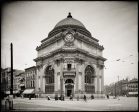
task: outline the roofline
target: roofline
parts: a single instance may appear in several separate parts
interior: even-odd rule
[[[27,70],[35,68],[36,70],[36,66],[32,66],[25,69],[26,70]]]

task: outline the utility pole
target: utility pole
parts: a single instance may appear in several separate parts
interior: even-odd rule
[[[11,45],[11,85],[9,99],[9,109],[12,110],[13,108],[13,44],[11,42],[10,47]]]
[[[10,44],[11,48],[11,82],[10,95],[13,95],[13,44],[12,43]]]

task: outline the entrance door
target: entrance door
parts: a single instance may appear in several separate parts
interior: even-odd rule
[[[65,82],[65,94],[68,98],[72,93],[73,96],[74,92],[74,83],[72,79],[67,79]]]
[[[67,90],[67,95],[69,98],[70,94],[71,96],[72,90]]]

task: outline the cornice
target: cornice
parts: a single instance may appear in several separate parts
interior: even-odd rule
[[[39,51],[39,50],[44,48],[57,41],[61,39],[62,39],[62,35],[60,34],[59,36],[55,36],[53,39],[46,41],[48,42],[43,43],[39,46],[37,46],[36,50]]]
[[[33,60],[36,62],[40,60],[46,59],[50,57],[55,57],[53,56],[59,53],[63,53],[61,54],[66,53],[80,53],[86,55],[84,56],[88,56],[97,60],[107,61],[105,60],[107,59],[100,56],[96,56],[91,54],[88,54],[90,53],[86,51],[79,48],[72,49],[68,49],[60,48],[56,50],[49,53],[49,54],[42,56],[38,57],[35,59]],[[79,56],[76,56],[77,59]],[[63,58],[62,56],[61,58]]]
[[[84,42],[98,48],[98,49],[103,50],[104,50],[104,47],[99,45],[99,43],[95,43],[95,42],[89,40],[89,38],[87,38],[84,36],[79,36],[77,32],[75,38]]]

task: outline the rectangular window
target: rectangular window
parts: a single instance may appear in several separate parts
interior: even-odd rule
[[[95,93],[95,89],[93,85],[85,85],[85,91],[88,93]]]
[[[70,69],[71,71],[71,64],[69,64],[67,66],[69,71]]]
[[[49,94],[54,92],[54,85],[46,85],[45,88],[45,93]]]

